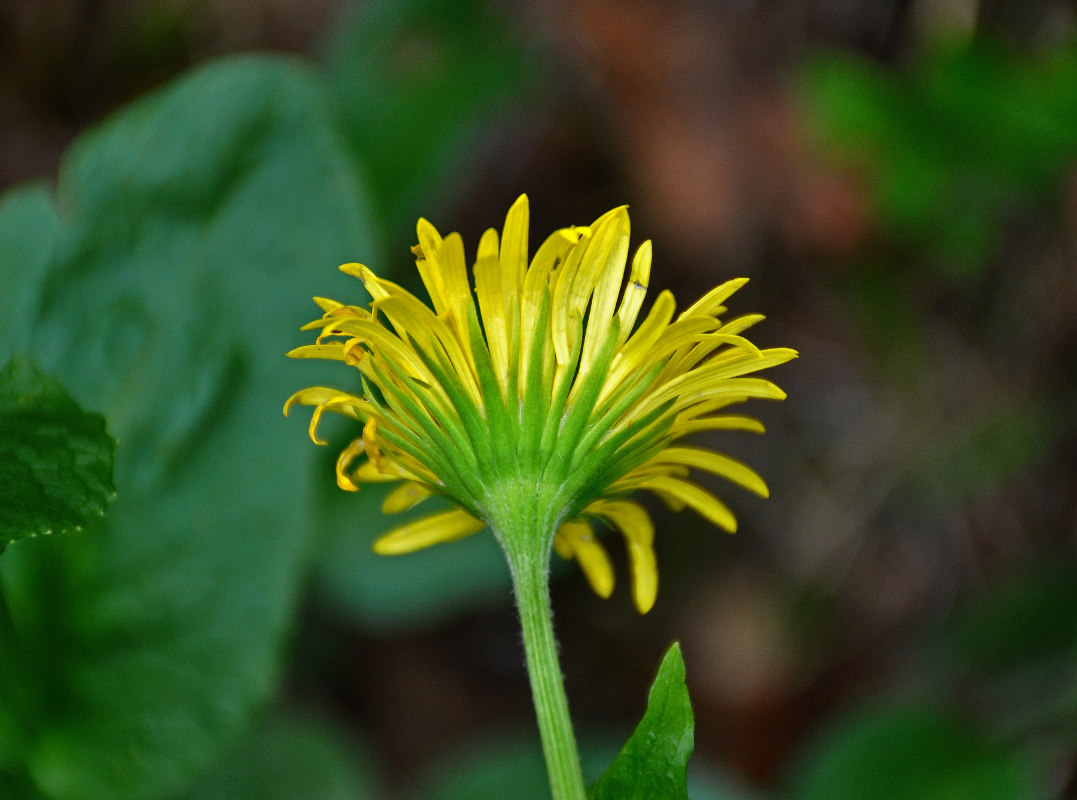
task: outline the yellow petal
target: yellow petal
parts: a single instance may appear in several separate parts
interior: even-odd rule
[[[734,459],[710,450],[690,447],[669,447],[657,454],[652,461],[659,463],[678,464],[708,471],[739,485],[765,498],[769,496],[769,491],[763,479],[753,470],[746,465]]]
[[[568,560],[572,558],[575,551],[572,541],[562,532],[560,527],[555,533],[553,541],[553,545],[555,550],[561,558]]]
[[[652,520],[643,506],[636,502],[621,500],[600,499],[591,504],[584,509],[584,514],[591,514],[605,518],[625,536],[627,540],[636,542],[642,545],[650,545],[654,539],[654,528]]]
[[[359,487],[347,473],[351,464],[358,456],[364,452],[364,439],[356,439],[349,444],[338,456],[335,468],[337,484],[343,490],[355,492],[359,491]]]
[[[382,513],[387,514],[393,514],[405,511],[413,507],[432,494],[432,490],[425,484],[409,481],[397,487],[386,496],[382,504]]]
[[[602,598],[608,598],[612,593],[615,581],[612,564],[605,550],[595,538],[591,525],[585,522],[571,521],[562,524],[558,533],[571,544],[572,552],[575,556],[592,590]]]
[[[630,225],[627,211],[622,207],[610,216],[607,222],[597,228],[596,233],[589,246],[585,261],[590,268],[581,270],[578,278],[580,297],[569,301],[576,302],[581,318],[590,298],[586,334],[579,367],[579,375],[586,376],[590,371],[591,365],[607,335],[623,279],[629,243]],[[574,285],[573,294],[577,291]]]
[[[283,409],[286,417],[295,404],[315,405],[308,431],[311,439],[315,444],[326,446],[327,441],[317,438],[317,428],[323,413],[328,410],[356,419],[360,419],[371,414],[373,409],[367,401],[344,392],[327,387],[309,387],[293,394],[286,402]]]
[[[362,441],[364,445],[364,449],[369,461],[377,469],[381,469],[381,451],[377,436],[377,417],[371,416],[364,425]]]
[[[652,258],[652,242],[648,239],[637,250],[634,256],[628,283],[625,288],[618,314],[620,323],[619,344],[623,344],[631,333],[648,288]]]
[[[384,535],[374,542],[373,548],[376,553],[383,555],[396,555],[408,553],[439,543],[454,541],[484,529],[485,524],[464,511],[457,509],[429,516],[403,525]]]
[[[681,314],[681,318],[692,316],[715,316],[722,303],[736,291],[748,282],[748,278],[739,278],[730,280],[711,290]]]
[[[631,573],[633,601],[639,613],[646,614],[653,606],[657,597],[658,583],[658,574],[655,554],[652,545],[643,545],[633,541],[628,541],[629,564]]]
[[[762,423],[751,417],[736,415],[721,415],[721,416],[692,419],[678,419],[673,425],[669,433],[675,439],[695,433],[708,430],[740,430],[758,433],[764,433],[765,429]]]
[[[441,316],[449,307],[448,296],[445,279],[439,262],[436,255],[442,244],[442,239],[434,227],[427,220],[420,218],[417,224],[417,234],[419,242],[415,250],[417,270],[431,300],[435,312]]]
[[[509,357],[509,312],[506,302],[506,283],[514,284],[515,274],[507,275],[503,273],[503,266],[498,255],[498,236],[495,230],[489,229],[482,236],[473,270],[478,304],[494,371],[504,395],[507,390],[507,381]]]
[[[503,278],[503,284],[506,289],[506,296],[518,297],[522,294],[528,262],[529,205],[527,195],[523,194],[516,200],[507,213],[502,235],[499,256]]]
[[[445,300],[450,316],[452,326],[465,350],[470,353],[471,347],[468,329],[469,308],[474,306],[470,285],[468,280],[463,241],[457,232],[446,237],[435,254],[444,284]]]
[[[590,233],[584,233],[568,253],[564,263],[550,275],[551,303],[551,332],[557,363],[560,367],[569,361],[576,344],[575,337],[577,325],[582,321],[582,311],[573,312],[575,307],[572,301],[572,290],[590,241]]]
[[[668,496],[687,505],[715,524],[731,533],[736,531],[737,524],[734,515],[722,502],[700,487],[687,481],[667,476],[656,476],[640,484],[639,488],[651,490],[664,497]]]
[[[355,479],[361,482],[394,482],[403,479],[414,479],[415,476],[400,467],[395,461],[383,457],[380,468],[367,461],[354,469],[352,474]]]

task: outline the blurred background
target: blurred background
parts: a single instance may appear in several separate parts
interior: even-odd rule
[[[411,287],[415,219],[463,234],[470,252],[522,191],[531,197],[531,240],[629,203],[635,244],[654,239],[652,295],[668,287],[683,306],[728,277],[752,278],[730,302],[731,313],[765,312],[756,343],[798,348],[801,358],[771,374],[790,399],[746,410],[766,422],[767,435],[715,434],[707,444],[753,464],[772,487],[766,502],[713,482],[742,522],[736,537],[654,504],[661,586],[655,610],[639,618],[629,600],[624,557],[612,600],[593,597],[575,566],[559,571],[552,591],[567,687],[589,775],[599,775],[639,719],[661,653],[681,640],[697,722],[689,795],[704,798],[1075,798],[1077,787],[1077,11],[1062,0],[541,1],[5,0],[0,9],[0,357],[26,352],[89,410],[103,413],[117,442],[117,498],[103,520],[75,536],[18,542],[0,557],[0,582],[23,638],[32,701],[0,723],[0,787],[16,798],[388,798],[545,797],[544,780],[506,568],[488,534],[398,559],[373,557],[369,543],[388,527],[375,489],[345,495],[332,481],[335,452],[357,432],[337,422],[329,449],[309,444],[305,419],[278,415],[288,393],[319,381],[346,388],[340,371],[284,358],[316,311],[311,294],[363,303],[360,284],[336,274],[339,262],[359,260]]]

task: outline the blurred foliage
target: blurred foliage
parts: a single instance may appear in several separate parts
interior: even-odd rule
[[[363,166],[363,174],[373,198],[376,212],[388,232],[408,231],[419,216],[431,214],[431,202],[454,191],[454,182],[462,179],[466,160],[474,157],[483,130],[495,114],[521,105],[536,82],[536,63],[507,22],[492,15],[487,4],[452,0],[378,0],[357,6],[353,14],[332,35],[326,45],[326,69],[337,96],[337,106],[345,135]]]
[[[951,800],[1030,800],[1041,796],[1031,778],[1034,766],[1019,755],[991,746],[966,726],[933,709],[909,707],[863,712],[835,726],[819,745],[821,753],[797,777],[789,800]]]
[[[926,247],[937,257],[937,265],[952,279],[967,281],[980,277],[998,240],[1000,221],[1058,189],[1077,156],[1077,44],[1030,56],[1010,50],[998,42],[976,39],[937,44],[901,72],[840,52],[826,51],[807,63],[802,74],[801,93],[816,133],[832,153],[860,171],[868,180],[879,220],[898,239]]]
[[[1013,403],[1009,406],[989,409],[954,427],[947,437],[926,446],[923,460],[916,470],[916,482],[919,496],[939,505],[968,502],[984,496],[992,489],[1028,472],[1051,446],[1058,423],[1052,410],[1030,402]]]
[[[213,773],[200,781],[195,789],[183,796],[183,800],[295,800],[299,798],[316,798],[320,800],[380,800],[384,795],[370,777],[374,772],[371,757],[332,724],[319,720],[278,713],[256,727],[227,755]]]
[[[447,547],[423,550],[402,558],[388,558],[374,554],[370,545],[374,539],[410,518],[431,513],[442,501],[436,497],[426,501],[421,509],[388,517],[378,511],[385,493],[380,486],[364,486],[359,494],[342,493],[330,478],[332,465],[326,463],[316,512],[324,532],[312,583],[317,599],[350,625],[365,631],[400,634],[416,628],[425,628],[471,610],[503,604],[511,597],[511,582],[503,554],[492,536],[481,534],[465,538]],[[329,437],[331,452],[339,452],[336,437]]]
[[[22,538],[77,530],[104,512],[115,491],[112,482],[115,442],[106,432],[104,419],[98,414],[86,413],[70,398],[59,383],[40,372],[26,358],[14,357],[0,373],[0,553],[8,545]]]

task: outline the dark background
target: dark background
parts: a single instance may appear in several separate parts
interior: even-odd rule
[[[0,3],[0,188],[54,174],[73,137],[128,102],[208,58],[251,49],[296,52],[318,62],[377,70],[397,106],[355,95],[351,108],[379,233],[378,269],[412,285],[409,251],[418,215],[463,234],[470,252],[521,191],[531,196],[533,243],[558,226],[587,223],[615,204],[630,204],[634,243],[654,239],[653,294],[670,287],[683,307],[720,281],[744,274],[752,281],[729,302],[733,313],[765,312],[754,339],[759,345],[796,347],[802,357],[769,376],[789,393],[787,402],[750,408],[768,425],[766,436],[716,435],[706,443],[751,463],[772,487],[768,501],[716,485],[742,523],[734,538],[654,504],[661,585],[656,608],[641,619],[629,601],[624,558],[617,556],[620,584],[609,602],[593,597],[576,568],[564,570],[554,587],[555,613],[571,705],[583,736],[626,735],[638,719],[652,674],[670,640],[682,641],[697,722],[695,761],[748,791],[782,792],[811,781],[813,753],[854,741],[875,707],[909,708],[958,727],[988,763],[1027,756],[1039,797],[1077,797],[1077,677],[1075,358],[1077,351],[1077,13],[1064,2],[679,2],[405,3],[397,13],[325,0],[301,4],[274,0],[38,0]],[[377,617],[410,578],[351,573],[340,536],[368,543],[373,529],[336,531],[313,562],[291,632],[278,704],[322,709],[367,744],[387,786],[408,792],[418,774],[460,742],[530,726],[532,714],[513,611],[497,563],[459,564],[454,580],[492,585],[474,596],[431,589],[430,608]],[[419,163],[408,135],[430,125],[449,142]],[[352,583],[393,583],[382,602]],[[324,458],[325,503],[346,504],[336,493]],[[336,263],[302,265],[330,276]],[[280,423],[297,440],[301,420]]]

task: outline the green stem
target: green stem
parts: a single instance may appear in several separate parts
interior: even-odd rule
[[[499,536],[508,557],[522,629],[527,665],[549,780],[554,800],[585,800],[586,796],[576,743],[569,712],[553,627],[549,590],[549,556],[551,532],[517,530],[511,532],[509,537]]]

